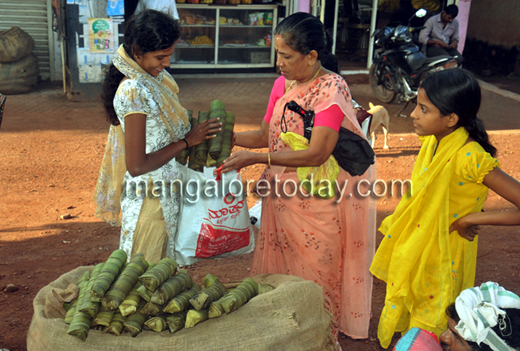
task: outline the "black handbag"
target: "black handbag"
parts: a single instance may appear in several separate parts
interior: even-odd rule
[[[375,154],[368,141],[355,133],[345,128],[340,127],[338,139],[337,143],[332,153],[338,163],[339,166],[353,176],[358,176],[364,174],[369,167],[375,162]],[[315,115],[314,111],[306,110],[302,109],[294,100],[285,104],[281,124],[282,132],[287,132],[287,127],[285,119],[285,111],[288,109],[299,114],[302,118],[304,123],[304,137],[310,141],[314,124],[314,119]]]

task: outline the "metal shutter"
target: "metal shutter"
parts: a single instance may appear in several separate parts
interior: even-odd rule
[[[35,47],[33,53],[38,59],[39,72],[41,79],[45,80],[51,78],[51,57],[53,57],[52,28],[51,30],[52,14],[50,0],[0,0],[0,32],[15,26],[19,27],[31,35],[35,42]]]

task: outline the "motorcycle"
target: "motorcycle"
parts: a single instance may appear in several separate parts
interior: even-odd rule
[[[418,32],[425,27],[413,27],[401,25],[387,27],[376,30],[373,34],[377,48],[374,53],[374,59],[369,71],[369,80],[372,92],[382,103],[392,103],[397,97],[400,103],[405,103],[396,115],[404,117],[401,112],[412,102],[416,103],[417,96],[421,81],[428,75],[436,71],[457,67],[457,56],[443,56],[427,57],[420,49],[418,41],[414,39]],[[423,9],[419,9],[414,16],[423,17],[427,12]]]

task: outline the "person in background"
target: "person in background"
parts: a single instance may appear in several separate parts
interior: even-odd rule
[[[178,12],[176,5],[176,0],[139,0],[135,9],[135,14],[141,11],[150,9],[162,12],[172,17],[177,20],[180,18]]]
[[[165,69],[169,64],[174,45],[180,34],[180,24],[170,16],[154,10],[146,10],[136,14],[126,25],[124,42],[117,51],[103,83],[102,97],[108,120],[111,124],[106,148],[95,193],[96,215],[113,225],[121,225],[120,249],[125,250],[129,259],[137,253],[142,253],[147,261],[156,263],[166,256],[174,258],[173,240],[176,233],[180,206],[180,194],[172,190],[169,195],[159,197],[153,194],[155,182],[171,182],[179,177],[179,165],[174,159],[180,152],[213,137],[222,125],[217,119],[207,121],[191,130],[186,110],[181,106],[177,96],[179,89],[175,81]],[[119,216],[122,211],[122,222]]]
[[[268,148],[267,152],[259,153],[246,150],[235,152],[224,162],[222,172],[241,169],[254,164],[266,164],[265,179],[272,185],[270,195],[263,193],[260,231],[257,239],[251,271],[252,276],[263,273],[295,275],[315,282],[323,287],[327,308],[333,315],[332,335],[337,339],[340,331],[353,338],[367,339],[371,310],[372,276],[368,270],[375,248],[375,203],[373,198],[358,196],[355,186],[362,180],[375,180],[375,167],[370,167],[362,176],[352,177],[340,167],[337,183],[348,187],[345,194],[353,194],[338,201],[337,196],[327,199],[299,192],[292,196],[285,196],[280,188],[285,183],[299,184],[297,167],[319,167],[330,157],[338,139],[339,130],[341,126],[366,139],[356,118],[349,87],[337,71],[338,65],[331,55],[332,39],[321,21],[313,15],[298,12],[289,16],[279,23],[274,34],[274,43],[277,56],[276,64],[282,75],[274,83],[265,116],[259,130],[237,133],[235,145],[247,148]],[[305,150],[294,151],[281,140],[281,133],[287,131],[303,135],[303,120],[298,114],[283,107],[292,99],[306,111],[315,111],[315,120],[309,147]],[[276,197],[276,185],[280,195]]]
[[[466,289],[457,297],[456,301],[447,308],[446,312],[449,317],[448,328],[440,337],[441,345],[445,351],[520,351],[520,297],[516,294],[507,290],[493,282],[487,282],[478,287]]]
[[[462,56],[457,49],[459,41],[459,23],[456,18],[458,14],[458,7],[455,5],[449,5],[439,14],[433,16],[428,19],[425,24],[425,28],[420,31],[419,36],[419,42],[426,46],[426,52],[428,57],[440,56],[441,55],[458,56],[457,62],[460,66],[463,60]]]
[[[438,336],[447,328],[448,319],[444,312],[446,308],[464,290],[474,286],[477,256],[478,233],[481,225],[520,225],[520,183],[501,170],[495,156],[496,152],[481,121],[477,116],[481,101],[481,89],[474,75],[460,68],[434,72],[424,79],[418,94],[417,106],[411,115],[415,130],[422,143],[411,177],[413,189],[403,197],[392,215],[383,220],[380,229],[384,237],[375,255],[371,268],[372,274],[387,283],[385,303],[378,326],[378,337],[382,346],[387,349],[395,332],[404,332],[415,327],[433,332]],[[514,209],[507,211],[482,211],[489,188],[513,205]]]

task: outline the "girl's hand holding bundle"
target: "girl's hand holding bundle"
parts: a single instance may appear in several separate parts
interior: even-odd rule
[[[188,143],[189,147],[197,145],[201,143],[205,140],[215,138],[217,132],[221,130],[222,123],[219,122],[219,118],[213,118],[215,119],[207,120],[191,130],[186,134],[185,139]]]

